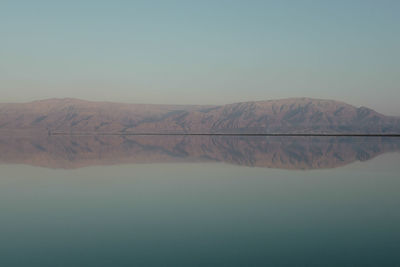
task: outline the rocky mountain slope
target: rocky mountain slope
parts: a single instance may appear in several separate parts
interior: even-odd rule
[[[386,116],[365,107],[357,107],[344,103],[336,101],[305,98],[291,98],[278,100],[247,102],[218,106],[196,106],[129,104],[102,102],[93,102],[74,99],[53,99],[24,103],[0,104],[0,131],[9,130],[38,130],[68,133],[379,133],[400,133],[400,118]]]

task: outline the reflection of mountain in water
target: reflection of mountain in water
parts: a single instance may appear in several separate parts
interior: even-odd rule
[[[365,161],[385,152],[400,151],[400,138],[356,137],[265,137],[199,136],[49,136],[39,135],[34,137],[0,136],[0,162],[26,164],[51,168],[62,168],[71,169],[94,165],[105,165],[131,163],[189,162],[222,162],[239,165],[287,169],[308,169],[331,168],[345,165],[355,161]]]

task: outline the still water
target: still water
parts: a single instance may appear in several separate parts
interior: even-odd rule
[[[400,138],[366,138],[244,137],[229,137],[69,136],[0,136],[0,266],[260,266],[400,266]]]

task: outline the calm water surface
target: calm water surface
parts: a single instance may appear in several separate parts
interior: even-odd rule
[[[4,137],[0,138],[0,235],[0,266],[400,266],[400,152],[400,139],[299,138],[227,137],[210,138],[148,137]]]

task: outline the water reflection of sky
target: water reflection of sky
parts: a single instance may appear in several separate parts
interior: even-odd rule
[[[165,163],[94,166],[69,170],[44,168],[11,164],[0,165],[0,210],[2,217],[0,224],[0,265],[7,266],[107,266],[111,263],[121,266],[241,266],[245,265],[338,266],[395,266],[399,264],[400,217],[398,210],[400,181],[398,177],[400,153],[388,153],[370,160],[347,165],[340,168],[309,171],[262,168],[245,168],[235,165],[203,162],[191,163]]]

